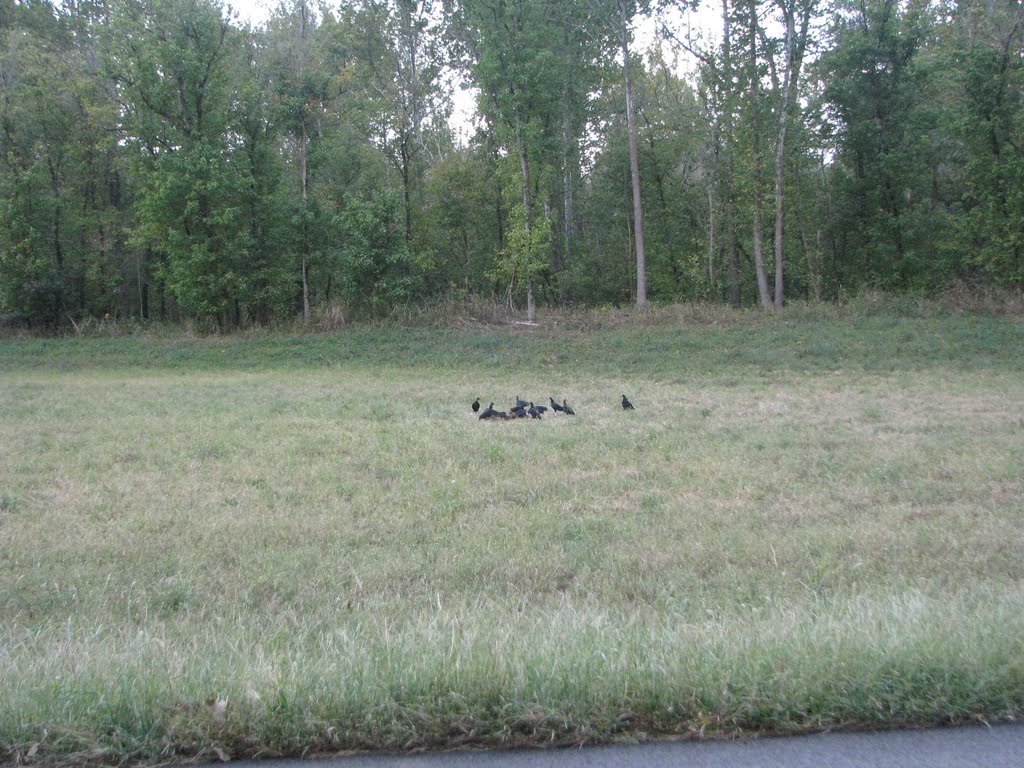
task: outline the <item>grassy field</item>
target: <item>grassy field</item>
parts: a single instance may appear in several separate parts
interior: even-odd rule
[[[0,763],[113,764],[461,745],[570,744],[662,734],[713,735],[1007,719],[1024,713],[1024,322],[1014,317],[857,315],[807,307],[780,318],[725,314],[565,319],[531,330],[358,327],[331,334],[198,338],[156,333],[115,339],[0,340]],[[515,395],[567,398],[579,416],[500,423],[479,422],[467,408],[474,395],[506,407]],[[638,406],[634,414],[618,407],[621,392]]]

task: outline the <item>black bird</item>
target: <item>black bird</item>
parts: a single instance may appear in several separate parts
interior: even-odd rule
[[[480,406],[479,398],[476,398],[471,405],[472,411],[475,413],[479,412]]]
[[[562,409],[565,414],[573,416],[576,413],[567,405],[567,401],[563,399]]]
[[[545,413],[548,409],[548,407],[546,406],[538,405],[533,407],[541,414]]]
[[[498,412],[494,411],[493,408],[494,403],[493,402],[479,415],[479,419],[482,420],[489,419],[497,415]]]
[[[633,405],[627,398],[624,393],[622,396],[622,406],[624,410],[635,410]]]
[[[526,414],[526,408],[528,404],[523,404],[525,405],[513,407],[510,411],[510,414],[515,417],[518,418],[524,417]]]
[[[551,404],[552,409],[556,412],[565,412],[565,408],[557,403],[553,398],[549,397],[549,400]]]
[[[529,405],[530,407],[528,411],[529,414],[532,419],[541,419],[541,415],[542,411],[531,402]]]
[[[524,408],[532,404],[522,400],[517,394],[516,399],[515,407],[518,408],[522,407]]]

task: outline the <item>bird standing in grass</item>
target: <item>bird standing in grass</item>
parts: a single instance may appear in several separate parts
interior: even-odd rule
[[[567,401],[563,399],[562,407],[562,411],[567,415],[574,416],[575,412],[568,406]]]
[[[624,393],[622,396],[622,408],[625,410],[635,410],[633,405],[628,399]]]
[[[497,412],[493,410],[493,402],[479,415],[479,419],[482,420],[489,419],[496,416]]]
[[[480,410],[480,404],[478,396],[473,402],[471,406],[473,412],[476,413]]]
[[[558,404],[553,398],[549,397],[549,399],[552,409],[556,412],[564,412],[565,410],[563,406]]]
[[[527,412],[530,415],[531,419],[541,419],[541,415],[542,411],[531,402],[529,404],[529,408]]]

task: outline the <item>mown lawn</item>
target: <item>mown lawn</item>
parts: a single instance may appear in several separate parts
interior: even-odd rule
[[[478,744],[568,744],[667,733],[697,735],[994,720],[1024,715],[1024,323],[1015,318],[936,315],[914,318],[805,310],[767,319],[749,315],[548,323],[539,328],[438,330],[369,326],[328,334],[198,338],[156,333],[119,339],[0,340],[0,763],[119,763]],[[475,395],[505,407],[517,396],[567,398],[579,415],[530,422],[480,423],[468,410]],[[623,392],[638,406],[633,414],[618,407]]]

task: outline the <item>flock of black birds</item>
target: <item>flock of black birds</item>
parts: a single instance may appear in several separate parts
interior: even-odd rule
[[[550,409],[546,406],[536,405],[531,401],[525,401],[517,395],[514,406],[507,411],[498,411],[494,409],[494,401],[480,413],[481,405],[479,397],[475,398],[471,406],[473,413],[479,413],[479,420],[499,419],[506,420],[521,418],[541,419],[544,414]],[[554,413],[562,413],[573,417],[575,413],[564,398],[561,405],[549,396],[550,408]],[[635,410],[633,405],[623,393],[621,403],[623,410]]]

